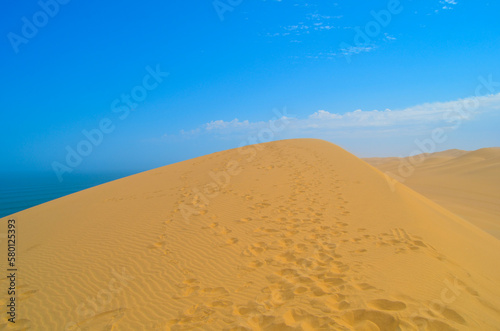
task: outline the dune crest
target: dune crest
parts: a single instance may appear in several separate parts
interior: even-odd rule
[[[382,173],[344,150],[328,142],[312,139],[295,139],[250,146],[209,155],[156,169],[92,188],[12,215],[19,226],[19,329],[52,330],[245,330],[492,330],[500,326],[500,241],[398,182],[393,191]]]

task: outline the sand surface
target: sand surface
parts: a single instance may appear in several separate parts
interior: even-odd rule
[[[321,140],[299,139],[275,142],[216,153],[149,171],[89,189],[12,215],[18,223],[18,319],[15,328],[7,327],[5,313],[0,323],[0,329],[65,330],[462,330],[500,330],[500,241],[404,185],[396,183],[392,191],[383,173],[335,145]],[[2,307],[7,302],[6,291],[1,290]],[[7,288],[7,280],[2,278],[2,288]],[[8,218],[1,218],[3,230]],[[7,252],[2,240],[2,252]]]
[[[418,192],[434,201],[500,239],[500,148],[485,148],[470,152],[459,150],[451,150],[430,154],[423,154],[410,158],[374,158],[364,160]]]

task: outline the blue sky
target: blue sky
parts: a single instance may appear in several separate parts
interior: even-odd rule
[[[436,151],[450,148],[473,149],[500,145],[500,83],[500,26],[498,22],[499,1],[430,0],[422,1],[296,1],[290,0],[150,1],[139,3],[126,0],[99,4],[76,0],[20,1],[7,0],[1,15],[1,63],[2,117],[0,170],[2,174],[52,172],[55,164],[72,169],[72,173],[111,171],[142,171],[255,141],[301,137],[323,138],[339,145],[359,156],[391,156],[408,155],[418,149],[417,141],[431,140],[433,130],[443,130],[447,137],[436,144]],[[93,136],[93,142],[82,131],[94,133],[103,127],[108,131]],[[82,155],[67,162],[70,149]]]

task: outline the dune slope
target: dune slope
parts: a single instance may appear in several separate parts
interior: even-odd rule
[[[364,160],[420,193],[500,239],[500,148],[485,148],[470,152],[458,150],[451,150],[430,154],[422,154],[413,158],[373,158]]]
[[[274,142],[221,152],[163,167],[89,189],[12,215],[18,225],[18,322],[13,329],[54,330],[372,330],[494,330],[500,326],[500,241],[401,184],[392,191],[382,173],[337,146],[321,140],[300,139]],[[7,328],[3,315],[0,328]],[[8,298],[2,295],[2,306]],[[1,221],[5,229],[7,217]]]

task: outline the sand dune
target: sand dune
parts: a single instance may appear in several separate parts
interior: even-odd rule
[[[397,183],[393,192],[382,173],[339,147],[321,140],[299,139],[275,142],[221,152],[156,169],[89,189],[15,214],[19,235],[19,329],[30,327],[34,330],[439,330],[499,330],[500,321],[500,241],[403,185]],[[3,316],[1,328],[7,327]]]
[[[459,150],[451,150],[430,154],[422,154],[413,158],[373,158],[364,160],[415,190],[500,239],[500,148],[485,148],[470,152]]]

